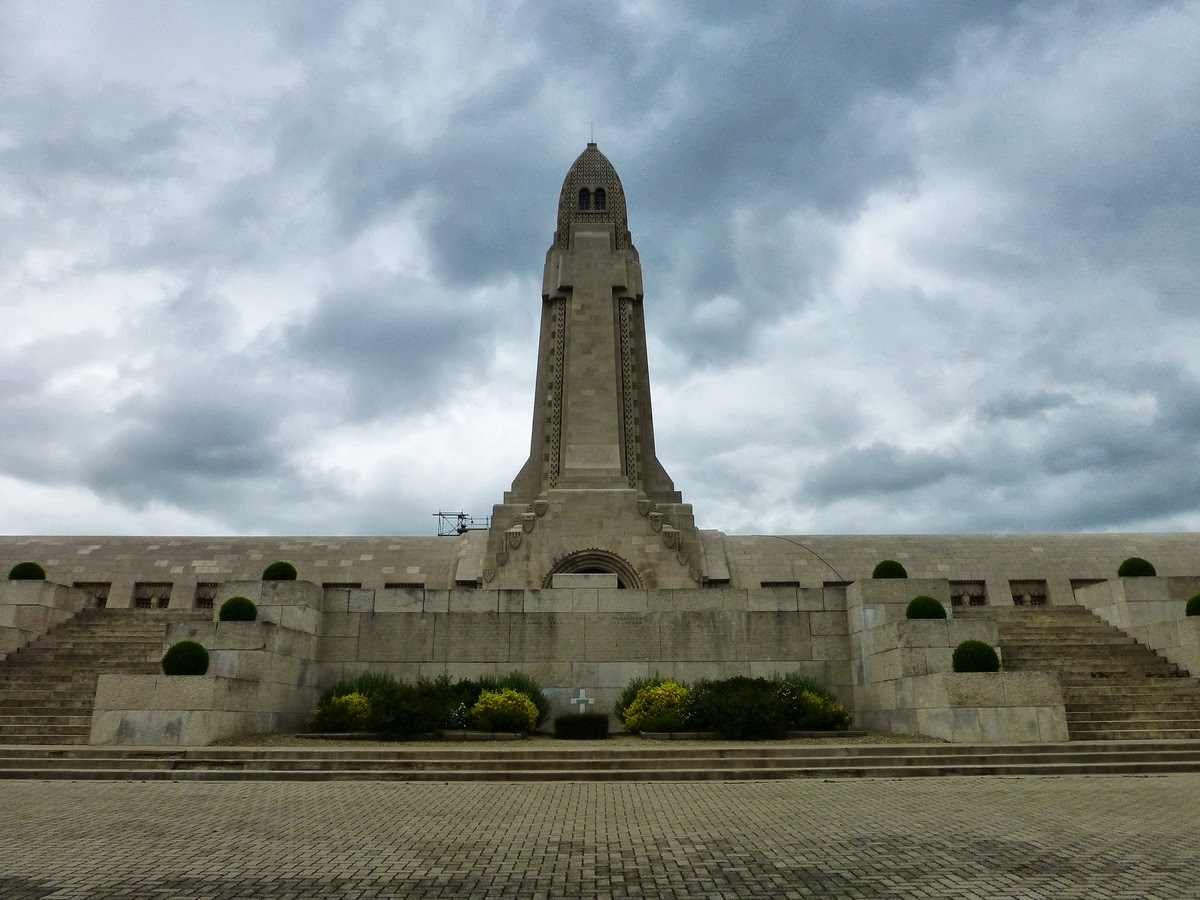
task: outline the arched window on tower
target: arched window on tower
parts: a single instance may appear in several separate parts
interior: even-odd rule
[[[594,208],[601,211],[606,209],[606,193],[603,188],[597,188],[594,194]]]
[[[579,190],[578,206],[579,210],[584,211],[591,209],[591,195],[587,188],[583,188]]]

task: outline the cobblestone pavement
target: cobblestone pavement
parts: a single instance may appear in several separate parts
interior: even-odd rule
[[[0,898],[7,900],[86,898],[509,898],[1014,898],[1194,898],[1200,895],[1200,855],[1190,826],[1200,797],[1200,776],[1060,777],[627,784],[363,783],[152,783],[0,782]]]

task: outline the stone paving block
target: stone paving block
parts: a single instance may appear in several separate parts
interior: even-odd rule
[[[5,782],[5,801],[23,815],[0,818],[0,894],[5,900],[182,898],[299,900],[303,898],[562,898],[643,897],[651,900],[845,898],[864,900],[1002,900],[1132,900],[1193,897],[1200,878],[1200,857],[1178,834],[1178,823],[1188,821],[1200,790],[1200,775],[1152,777],[1051,777],[661,784],[345,783],[178,783]],[[195,822],[220,822],[220,842]]]

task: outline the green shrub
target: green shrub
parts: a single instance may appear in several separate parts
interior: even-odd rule
[[[372,719],[372,707],[367,697],[357,691],[347,694],[336,696],[318,705],[313,714],[310,726],[311,731],[326,733],[367,731]]]
[[[907,619],[946,619],[947,615],[945,608],[938,599],[925,595],[917,595],[908,603],[905,614]]]
[[[519,671],[513,671],[494,680],[494,687],[488,686],[492,690],[500,690],[509,689],[525,695],[533,702],[538,711],[536,726],[540,726],[548,720],[550,712],[550,702],[539,685],[531,676]]]
[[[782,738],[788,729],[788,715],[775,684],[767,679],[737,676],[719,681],[703,681],[694,686],[688,701],[685,720],[689,727],[699,731],[716,731],[722,738],[749,740]]]
[[[367,671],[350,679],[340,680],[325,690],[321,695],[320,702],[324,703],[335,697],[358,693],[365,697],[370,701],[397,682],[392,674]]]
[[[952,664],[954,672],[997,672],[1000,668],[999,658],[994,648],[982,641],[972,639],[961,642],[955,649],[952,658]]]
[[[8,575],[8,580],[45,580],[46,576],[44,568],[36,562],[27,561],[18,563],[12,567]]]
[[[872,573],[872,578],[877,579],[906,579],[908,576],[905,567],[897,561],[889,559],[885,559],[876,564]]]
[[[257,608],[253,601],[243,596],[235,596],[224,601],[219,610],[217,618],[221,621],[256,621]]]
[[[1117,573],[1118,577],[1152,577],[1157,575],[1155,568],[1150,562],[1143,558],[1139,557],[1130,557],[1122,562],[1119,567]]]
[[[1200,615],[1200,593],[1192,597],[1186,602],[1185,613],[1188,616],[1195,616]]]
[[[777,701],[783,709],[788,729],[803,730],[847,730],[853,720],[848,710],[825,688],[813,679],[796,675],[772,678]]]
[[[556,738],[581,740],[606,739],[609,734],[609,717],[602,713],[570,713],[555,717],[554,723],[554,734]]]
[[[656,672],[654,675],[634,678],[629,681],[618,697],[614,707],[614,713],[619,722],[625,725],[626,711],[641,690],[647,687],[655,687],[664,683],[665,679]]]
[[[635,733],[643,731],[685,731],[683,714],[689,695],[689,689],[674,680],[665,680],[658,684],[642,688],[625,710],[624,726],[626,730]]]
[[[413,684],[393,680],[376,684],[375,693],[369,698],[371,713],[367,728],[388,738],[397,739],[410,738],[417,735],[435,732],[441,728],[446,711],[436,694],[428,689],[428,682]]]
[[[471,720],[476,728],[486,731],[512,732],[529,733],[536,728],[538,717],[537,707],[529,697],[513,689],[503,689],[498,691],[484,690],[476,703],[471,709]]]
[[[198,642],[191,640],[184,640],[173,644],[166,652],[162,658],[161,665],[164,674],[169,676],[182,675],[205,675],[209,665],[209,654],[206,648]]]
[[[276,561],[265,568],[262,577],[262,581],[293,581],[297,579],[297,570],[291,563],[284,561]]]
[[[771,676],[771,681],[776,685],[777,691],[779,685],[786,683],[798,691],[806,691],[836,702],[836,698],[827,688],[814,678],[797,672],[783,674],[777,673]]]

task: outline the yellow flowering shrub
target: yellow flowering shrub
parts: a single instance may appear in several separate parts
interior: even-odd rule
[[[631,704],[626,708],[624,722],[626,729],[631,732],[650,731],[679,731],[684,729],[682,714],[689,695],[688,689],[674,680],[667,680],[658,685],[648,686],[639,691]]]
[[[332,697],[320,704],[314,712],[311,725],[312,730],[319,732],[350,732],[367,730],[371,715],[371,705],[369,699],[363,694],[356,691],[346,694]]]
[[[536,728],[538,717],[538,708],[529,697],[512,689],[505,689],[497,691],[484,690],[470,712],[470,718],[473,725],[479,730],[530,733]]]

